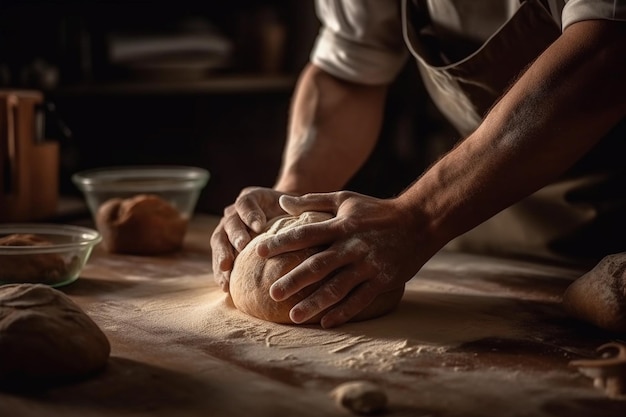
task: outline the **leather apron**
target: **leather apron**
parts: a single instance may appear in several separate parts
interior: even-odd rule
[[[572,262],[592,265],[605,254],[626,251],[626,164],[622,158],[626,153],[626,118],[594,149],[558,180],[501,212],[448,244],[447,249],[510,256],[518,256]],[[448,62],[444,60],[424,2],[419,0],[402,0],[403,29],[405,40],[416,61],[426,89],[439,110],[462,135],[466,136],[476,129],[490,108],[527,66],[561,35],[560,27],[545,6],[538,0],[523,1],[515,14],[475,51],[459,60]]]

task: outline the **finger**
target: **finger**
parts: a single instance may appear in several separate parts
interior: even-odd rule
[[[217,262],[214,259],[213,264],[213,274],[214,280],[219,287],[224,291],[228,291],[229,288],[230,270],[222,270]]]
[[[252,196],[254,189],[250,188],[245,190],[237,199],[234,206],[238,214],[245,225],[257,233],[262,233],[267,222],[267,218],[264,211],[259,203],[258,199]]]
[[[211,240],[212,256],[212,268],[215,282],[225,291],[228,291],[230,272],[234,263],[235,255],[234,251],[225,233],[221,231],[216,231],[212,236]]]
[[[237,215],[233,216],[225,217],[222,221],[223,225],[223,229],[228,239],[228,245],[234,247],[240,253],[252,239],[248,228]],[[219,243],[224,244],[221,240]]]
[[[296,196],[282,195],[279,199],[279,204],[283,210],[292,215],[299,215],[306,211],[318,211],[336,213],[338,205],[342,200],[341,193],[334,192],[336,193],[315,193],[307,194],[297,197]]]
[[[335,226],[337,220],[333,218],[321,222],[297,226],[285,231],[265,237],[259,241],[256,249],[259,256],[266,257],[272,257],[284,253],[317,246],[327,246],[338,238],[338,230]]]
[[[282,301],[290,297],[306,287],[312,284],[319,282],[334,271],[350,263],[352,259],[345,256],[340,256],[334,249],[330,249],[312,255],[282,277],[272,284],[269,291],[270,297],[276,301]]]
[[[221,271],[218,279],[218,284],[223,292],[229,292],[229,286],[230,280],[231,270],[227,270],[229,271]]]
[[[352,293],[347,296],[344,300],[326,313],[322,318],[320,322],[322,328],[329,329],[344,324],[361,312],[372,303],[379,293],[374,285],[370,281],[366,281],[354,289]]]
[[[358,273],[353,269],[348,271],[342,271],[327,280],[321,287],[314,291],[311,295],[300,302],[293,307],[290,312],[290,319],[297,324],[305,322],[332,306],[339,303],[364,281],[363,274]]]

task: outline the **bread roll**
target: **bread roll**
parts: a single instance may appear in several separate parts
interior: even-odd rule
[[[103,243],[108,252],[141,255],[157,255],[175,252],[181,248],[187,228],[188,220],[180,215],[177,209],[168,202],[156,195],[142,194],[126,199],[116,198],[106,201],[98,210],[96,218],[96,225],[103,237]]]
[[[626,252],[607,256],[600,261],[595,267],[569,285],[564,294],[562,303],[565,310],[572,316],[609,331],[616,332],[626,332]]]

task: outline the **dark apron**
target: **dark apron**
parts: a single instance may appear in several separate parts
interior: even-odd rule
[[[512,256],[520,256],[592,264],[605,254],[626,251],[626,124],[623,120],[603,141],[556,182],[550,184],[449,243],[447,249]],[[514,15],[489,39],[466,57],[451,63],[446,61],[430,23],[427,9],[420,0],[402,0],[402,9],[405,40],[416,60],[426,88],[436,106],[461,134],[466,136],[476,129],[490,108],[526,67],[560,35],[561,31],[555,20],[539,0],[523,1]]]

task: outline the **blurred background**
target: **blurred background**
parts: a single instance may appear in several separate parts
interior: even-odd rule
[[[272,186],[277,174],[287,125],[288,109],[298,73],[306,63],[318,29],[313,0],[151,1],[49,1],[1,0],[0,5],[0,90],[22,89],[40,92],[43,98],[37,109],[45,121],[42,133],[44,140],[58,142],[59,151],[58,190],[61,203],[81,196],[69,178],[77,171],[104,166],[158,164],[176,164],[198,166],[210,170],[211,177],[198,202],[198,211],[219,215],[225,206],[233,201],[241,188],[250,185]],[[385,198],[400,192],[439,155],[451,146],[457,137],[427,98],[413,65],[410,61],[401,75],[391,88],[381,140],[374,154],[347,188]]]

